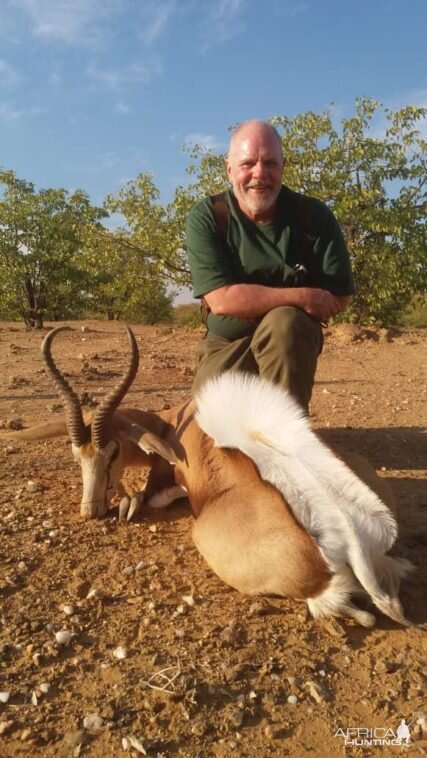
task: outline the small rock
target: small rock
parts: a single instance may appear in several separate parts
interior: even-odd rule
[[[247,638],[247,631],[245,627],[234,622],[231,622],[229,626],[225,627],[220,633],[220,637],[224,642],[235,645],[241,644],[246,642]]]
[[[391,673],[397,670],[398,666],[394,661],[386,660],[378,660],[374,666],[374,670],[378,673]]]
[[[94,713],[84,717],[83,722],[83,729],[97,729],[101,728],[104,722],[103,718],[97,713]]]
[[[26,489],[31,493],[33,493],[42,492],[45,488],[41,482],[40,481],[32,480],[28,480],[26,485]]]
[[[11,418],[13,419],[6,420],[4,423],[4,428],[5,428],[12,431],[18,431],[23,429],[24,427],[23,421],[19,418]]]
[[[2,691],[1,693],[0,691],[0,702],[5,704],[6,703],[8,702],[10,695],[10,693],[6,691]]]
[[[126,736],[128,737],[124,738],[127,742],[128,743],[128,747],[123,749],[129,749],[129,746],[133,748],[137,751],[137,753],[144,755],[148,755],[147,754],[141,741],[137,738],[133,736]],[[123,746],[123,742],[122,740],[122,744]]]
[[[288,695],[287,701],[289,704],[296,705],[298,702],[298,698],[294,695],[290,695],[289,697]]]
[[[237,728],[237,729],[241,727],[243,723],[245,714],[244,710],[242,709],[236,708],[238,709],[234,709],[230,715],[230,723],[231,723],[233,727]]]
[[[330,699],[330,693],[324,685],[314,681],[310,680],[305,683],[305,686],[310,696],[318,703],[325,701]]]
[[[58,645],[65,646],[69,645],[72,637],[72,633],[67,630],[61,630],[55,633],[55,638]]]
[[[264,732],[265,736],[267,740],[271,740],[277,738],[279,729],[272,725],[270,724],[265,727]]]
[[[1,721],[0,724],[0,736],[7,733],[14,725],[14,722],[11,720],[7,721]]]
[[[346,633],[342,626],[334,619],[330,618],[331,619],[322,619],[321,623],[323,628],[330,634],[335,637],[338,637],[342,639],[346,638]]]
[[[63,605],[62,608],[63,611],[66,616],[73,616],[75,610],[73,605]]]
[[[127,652],[126,648],[122,646],[118,646],[113,652],[113,656],[117,659],[120,660],[125,659],[127,656]]]
[[[102,591],[97,588],[91,588],[88,592],[86,596],[87,599],[102,599],[103,595]]]
[[[259,617],[270,614],[274,609],[268,601],[262,600],[257,600],[250,605],[248,612],[248,617]]]
[[[206,733],[208,729],[208,725],[206,721],[200,719],[196,721],[192,725],[191,729],[191,733],[197,736],[202,736]]]
[[[22,741],[28,741],[34,737],[34,736],[32,732],[28,727],[21,732],[20,739]]]
[[[187,595],[189,596],[182,596],[182,600],[189,606],[192,607],[195,605],[195,601],[193,596],[191,595]]]

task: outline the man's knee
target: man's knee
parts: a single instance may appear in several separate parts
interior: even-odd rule
[[[250,373],[257,373],[257,366],[250,348],[250,337],[246,337],[231,341],[223,340],[216,338],[214,340],[207,338],[203,339],[196,347],[196,357],[197,363],[196,374],[192,389],[192,395],[196,394],[201,387],[206,381],[227,371],[242,371]]]
[[[290,306],[282,306],[272,310],[265,315],[257,328],[253,338],[253,344],[256,349],[261,349],[268,344],[276,344],[282,348],[286,348],[287,345],[292,346],[297,339],[299,343],[302,337],[320,352],[322,341],[322,332],[320,324],[302,310],[298,308]]]

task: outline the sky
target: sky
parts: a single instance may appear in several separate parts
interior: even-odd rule
[[[231,126],[245,119],[297,114],[309,110],[322,112],[334,104],[335,113],[343,117],[352,113],[356,96],[374,97],[393,110],[407,104],[427,106],[427,0],[128,0],[0,0],[0,165],[40,187],[58,187],[86,189],[93,204],[100,204],[107,193],[113,193],[143,170],[152,172],[163,202],[171,201],[176,186],[186,184],[189,159],[182,146],[196,142],[219,151],[225,151]]]

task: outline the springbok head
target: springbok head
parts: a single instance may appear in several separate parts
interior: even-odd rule
[[[51,351],[52,342],[58,333],[70,328],[65,326],[60,326],[49,332],[43,340],[41,348],[47,371],[57,387],[65,405],[65,424],[58,423],[55,435],[67,432],[71,440],[73,456],[80,465],[82,473],[83,491],[80,513],[86,519],[104,516],[108,511],[111,500],[117,489],[122,472],[126,464],[125,447],[134,444],[129,438],[134,437],[139,447],[147,454],[157,453],[171,461],[173,455],[166,443],[137,423],[132,424],[132,435],[128,430],[125,439],[120,434],[114,417],[119,405],[131,386],[137,373],[139,362],[139,353],[134,334],[128,326],[125,327],[131,350],[129,365],[124,375],[97,408],[88,423],[84,420],[80,400],[54,362]]]

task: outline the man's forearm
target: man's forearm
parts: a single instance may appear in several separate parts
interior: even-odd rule
[[[335,296],[326,290],[305,287],[295,288],[276,288],[253,284],[235,284],[224,286],[205,295],[205,300],[215,315],[227,315],[249,320],[262,316],[274,308],[284,306],[292,306],[300,308],[319,320],[326,321],[347,307],[349,300],[349,296]]]
[[[237,284],[222,287],[207,294],[205,298],[209,306],[215,315],[227,315],[245,319],[255,318],[263,315],[272,309],[284,305],[297,305],[298,298],[291,288],[275,288],[252,284]]]

